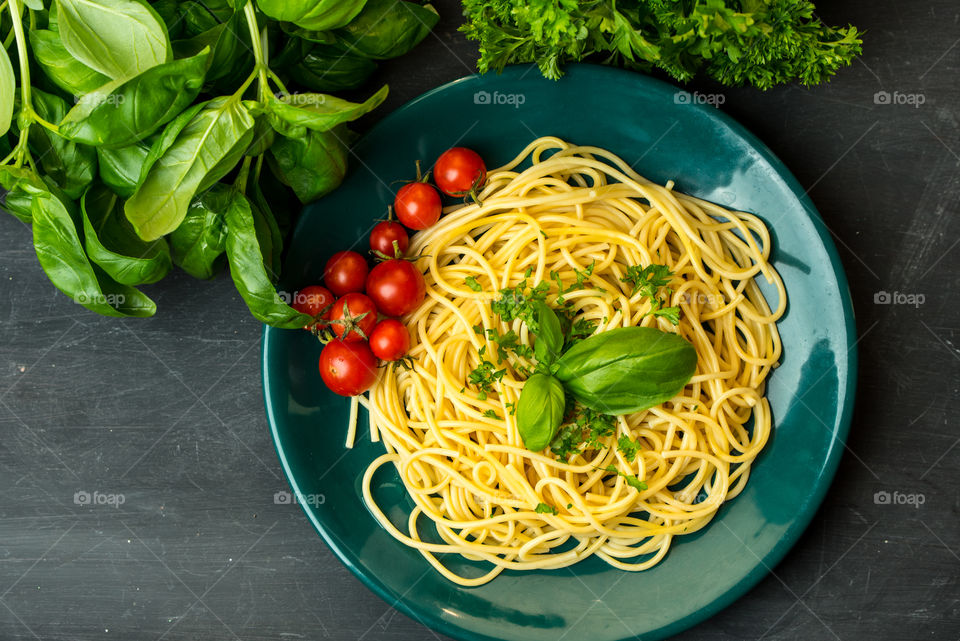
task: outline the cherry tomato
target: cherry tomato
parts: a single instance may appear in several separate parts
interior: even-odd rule
[[[486,168],[483,160],[475,151],[461,147],[454,147],[444,152],[438,159],[434,167],[434,180],[437,186],[443,193],[453,196],[464,196],[483,184],[486,178]]]
[[[400,316],[416,309],[425,298],[425,282],[423,276],[411,262],[401,259],[393,259],[379,264],[372,269],[366,281],[366,291],[381,312],[390,316]]]
[[[355,396],[369,389],[377,378],[377,361],[367,342],[346,342],[339,340],[332,340],[323,348],[319,361],[319,371],[324,382],[331,391],[341,396]]]
[[[422,182],[411,182],[400,188],[395,196],[394,207],[399,221],[409,228],[416,230],[423,230],[435,224],[440,218],[442,207],[440,196],[432,185]]]
[[[369,342],[371,349],[376,357],[384,361],[395,361],[404,357],[410,349],[411,340],[410,335],[405,325],[396,319],[384,319],[375,326],[369,337]]]
[[[337,300],[330,311],[329,317],[330,327],[338,339],[348,342],[360,341],[369,337],[377,321],[377,308],[369,296],[361,293],[353,292],[345,295]]]
[[[409,245],[409,237],[402,224],[392,221],[382,221],[375,226],[372,231],[370,237],[370,246],[372,251],[379,252],[390,257],[396,257],[393,245],[394,240],[397,242],[401,255],[406,252]]]
[[[306,287],[298,291],[294,296],[291,306],[298,311],[311,316],[316,319],[320,318],[325,319],[329,318],[330,311],[329,309],[321,316],[324,311],[335,299],[334,295],[326,288],[318,285]]]
[[[366,260],[361,254],[351,251],[342,251],[334,254],[326,264],[324,274],[324,283],[331,292],[338,296],[353,292],[359,292],[363,291],[365,280],[368,273],[368,268]]]

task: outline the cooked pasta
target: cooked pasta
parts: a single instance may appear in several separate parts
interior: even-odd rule
[[[598,148],[575,146],[553,137],[534,140],[511,163],[490,172],[477,202],[450,208],[437,224],[413,237],[410,251],[425,273],[427,296],[421,307],[403,319],[412,336],[412,368],[386,367],[367,398],[372,438],[381,440],[387,452],[372,462],[363,477],[363,495],[371,512],[396,540],[419,550],[436,569],[455,583],[472,586],[485,583],[504,570],[558,569],[594,555],[622,570],[640,571],[661,562],[675,537],[704,528],[723,503],[743,491],[754,460],[769,438],[772,423],[764,383],[782,353],[776,322],[787,305],[783,282],[769,262],[771,246],[769,231],[757,216],[724,208],[647,181],[617,156]],[[694,376],[679,395],[650,409],[611,419],[613,430],[561,457],[551,447],[535,453],[525,448],[512,412],[534,360],[516,353],[495,366],[505,370],[485,391],[470,383],[470,373],[498,350],[494,337],[513,329],[521,346],[535,342],[520,319],[506,324],[490,307],[505,288],[548,282],[547,304],[560,305],[561,286],[579,281],[561,297],[571,316],[596,333],[624,326],[649,326],[679,334],[696,348],[698,363]],[[679,323],[654,313],[656,303],[622,281],[630,266],[666,265],[672,274],[664,303],[679,308]],[[394,466],[415,505],[406,523],[393,524],[375,500],[375,472],[384,465]],[[461,577],[443,564],[448,553],[487,563],[486,572]],[[771,285],[778,302],[772,310],[758,284],[759,274]]]

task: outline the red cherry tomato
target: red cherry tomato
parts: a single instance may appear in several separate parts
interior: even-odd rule
[[[345,295],[336,301],[330,311],[329,318],[329,325],[336,337],[346,342],[360,341],[369,337],[377,321],[377,308],[369,296],[361,293],[354,292]]]
[[[423,276],[411,262],[401,259],[393,259],[381,263],[374,267],[367,278],[366,287],[367,293],[382,313],[391,316],[399,316],[409,313],[418,307],[425,297],[425,282]]]
[[[319,361],[319,371],[324,382],[331,391],[342,396],[355,396],[369,389],[377,378],[377,362],[367,342],[346,342],[334,339],[323,348]]]
[[[434,180],[437,186],[443,193],[453,196],[463,196],[482,185],[486,178],[486,168],[483,160],[475,151],[461,147],[454,147],[444,152],[438,159],[434,167]]]
[[[371,232],[370,239],[370,246],[372,251],[379,252],[390,257],[396,257],[393,244],[396,240],[401,255],[405,253],[409,245],[409,237],[402,224],[392,221],[382,221],[375,226]]]
[[[411,340],[410,335],[405,325],[396,319],[384,319],[376,325],[370,335],[369,342],[371,349],[376,357],[384,361],[396,361],[404,357],[410,349]]]
[[[324,274],[324,283],[331,292],[338,296],[353,292],[359,292],[363,291],[365,280],[368,273],[368,268],[366,260],[361,254],[351,251],[342,251],[334,254],[326,264]]]
[[[440,195],[434,187],[426,183],[416,182],[406,184],[397,191],[397,196],[393,202],[393,208],[397,213],[397,218],[405,225],[411,229],[425,229],[440,220],[440,212],[443,207],[440,201]]]
[[[317,319],[328,319],[330,311],[328,308],[335,299],[334,295],[326,288],[318,285],[306,287],[298,291],[294,296],[291,306],[298,311],[311,316]]]

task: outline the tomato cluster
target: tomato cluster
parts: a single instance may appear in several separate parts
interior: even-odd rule
[[[387,362],[402,361],[406,356],[412,342],[406,326],[395,318],[413,312],[425,298],[426,288],[423,276],[411,260],[405,257],[410,241],[406,228],[422,230],[434,225],[442,214],[442,203],[437,188],[447,195],[475,197],[486,178],[486,168],[482,159],[475,151],[455,146],[443,153],[434,166],[435,187],[427,182],[417,165],[417,180],[406,184],[398,190],[393,205],[400,223],[389,219],[378,223],[371,232],[369,240],[371,252],[378,261],[370,270],[366,257],[355,251],[340,251],[331,256],[325,266],[323,284],[306,287],[298,292],[292,307],[314,319],[308,328],[325,342],[319,361],[320,375],[329,389],[339,395],[354,396],[368,390],[376,380],[378,360]]]

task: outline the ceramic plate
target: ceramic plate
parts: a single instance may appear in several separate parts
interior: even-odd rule
[[[660,639],[678,632],[721,610],[756,584],[796,542],[823,499],[837,467],[852,412],[856,368],[855,331],[849,292],[837,252],[821,219],[795,178],[761,142],[713,106],[695,104],[688,93],[644,75],[591,65],[574,65],[560,82],[545,80],[531,67],[511,67],[500,76],[467,77],[428,92],[383,119],[357,144],[347,180],[333,194],[304,209],[285,262],[283,290],[320,282],[325,259],[334,251],[353,247],[365,252],[369,229],[391,203],[398,180],[410,178],[416,158],[428,164],[451,145],[464,145],[480,151],[491,168],[509,160],[535,137],[549,135],[610,150],[627,160],[643,175],[661,183],[673,178],[679,190],[762,217],[774,235],[773,262],[785,281],[790,307],[779,325],[785,348],[781,366],[770,377],[768,393],[774,424],[772,439],[756,462],[745,492],[724,506],[706,529],[677,539],[664,561],[644,573],[622,572],[594,558],[567,569],[529,572],[506,571],[488,585],[469,589],[451,583],[430,568],[420,554],[391,539],[368,512],[361,498],[361,477],[368,463],[384,450],[368,441],[363,418],[354,450],[343,446],[349,402],[325,390],[316,367],[321,346],[305,331],[265,329],[262,360],[266,410],[280,460],[310,522],[345,565],[387,602],[435,629],[458,639],[522,641]],[[411,506],[395,473],[379,473],[377,495],[396,523]]]

